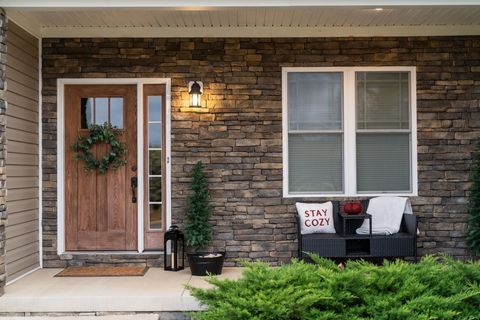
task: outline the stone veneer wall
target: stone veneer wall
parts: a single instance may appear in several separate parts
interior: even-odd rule
[[[3,289],[6,282],[6,272],[5,267],[6,263],[5,258],[5,243],[6,239],[5,230],[5,226],[7,222],[6,197],[6,179],[5,168],[6,146],[6,138],[5,134],[6,120],[6,110],[7,104],[4,98],[6,87],[5,75],[6,67],[6,38],[7,22],[4,10],[0,8],[0,297],[3,293]]]
[[[44,265],[48,267],[85,262],[71,256],[60,258],[56,255],[56,128],[56,78],[110,77],[159,77],[172,79],[172,208],[173,222],[181,225],[184,217],[185,196],[188,189],[189,172],[195,162],[201,160],[207,164],[214,210],[212,222],[215,226],[213,247],[227,250],[230,265],[236,258],[261,259],[276,264],[289,260],[297,251],[294,202],[303,199],[283,199],[282,191],[281,66],[417,66],[419,197],[413,199],[414,209],[419,218],[420,235],[418,245],[420,254],[445,252],[459,258],[469,257],[464,240],[469,169],[475,140],[480,136],[480,37],[439,37],[236,39],[211,38],[179,39],[43,39],[43,227]],[[187,83],[191,80],[202,80],[205,86],[206,112],[196,112],[182,108],[188,104]],[[111,262],[113,257],[97,258],[92,255],[89,261]],[[325,201],[311,198],[305,201]]]

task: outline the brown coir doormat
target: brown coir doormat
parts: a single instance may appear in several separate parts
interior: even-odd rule
[[[148,267],[138,266],[69,266],[54,276],[57,277],[103,277],[142,276],[148,271]]]

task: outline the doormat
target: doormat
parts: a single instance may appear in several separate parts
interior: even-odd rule
[[[148,269],[148,267],[140,266],[69,266],[54,276],[57,277],[113,277],[140,276],[144,276]]]

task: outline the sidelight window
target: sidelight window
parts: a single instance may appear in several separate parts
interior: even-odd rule
[[[162,101],[162,96],[148,96],[147,99],[148,117],[147,121],[148,129],[148,198],[149,220],[149,229],[162,229],[162,183],[163,179],[162,174],[162,152],[163,148],[162,135]]]

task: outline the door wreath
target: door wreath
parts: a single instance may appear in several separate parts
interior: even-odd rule
[[[102,125],[93,125],[89,126],[89,136],[79,136],[77,142],[72,145],[72,149],[77,152],[75,159],[79,161],[84,161],[86,171],[98,170],[99,174],[103,174],[111,167],[117,169],[125,164],[126,164],[126,154],[127,150],[125,144],[117,138],[121,131],[105,123]],[[91,149],[93,145],[98,144],[99,143],[104,143],[108,145],[108,152],[99,160],[94,156]]]

